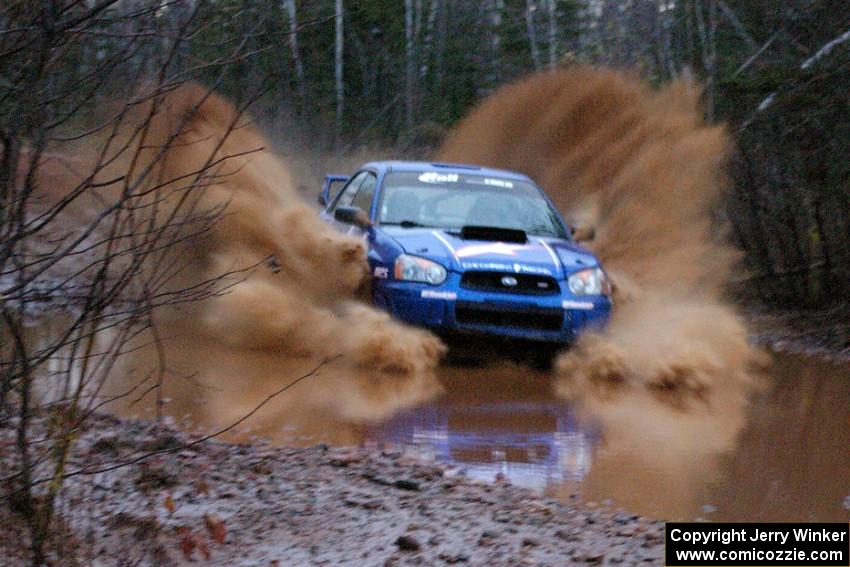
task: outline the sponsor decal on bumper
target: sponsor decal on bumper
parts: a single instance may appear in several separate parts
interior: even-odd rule
[[[424,298],[440,299],[449,300],[453,300],[457,299],[457,294],[454,292],[441,291],[431,290],[421,290],[421,297]]]
[[[590,310],[594,309],[594,305],[592,302],[580,301],[566,300],[562,302],[562,307],[565,309],[571,309]]]

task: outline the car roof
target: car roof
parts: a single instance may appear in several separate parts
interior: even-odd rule
[[[382,170],[386,172],[448,172],[495,177],[528,181],[532,181],[527,176],[513,171],[490,168],[469,164],[416,161],[386,160],[369,162],[363,165],[360,169],[369,169]]]

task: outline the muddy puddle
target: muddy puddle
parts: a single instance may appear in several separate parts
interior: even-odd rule
[[[765,390],[754,397],[744,417],[720,411],[694,412],[661,406],[648,399],[621,398],[589,407],[568,403],[554,396],[549,374],[509,364],[486,367],[445,366],[439,370],[445,393],[425,404],[397,413],[382,423],[368,426],[344,426],[322,417],[308,436],[290,428],[290,440],[304,445],[321,441],[395,447],[416,458],[445,463],[463,470],[468,477],[488,481],[503,479],[567,501],[581,500],[590,505],[619,508],[661,519],[707,519],[715,521],[850,521],[850,365],[800,357],[776,356]]]

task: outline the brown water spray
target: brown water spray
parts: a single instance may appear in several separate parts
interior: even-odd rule
[[[431,334],[396,323],[386,314],[354,300],[366,274],[365,244],[358,238],[341,235],[318,219],[316,211],[302,202],[286,165],[268,149],[268,142],[232,104],[198,86],[187,85],[137,106],[109,138],[100,139],[86,157],[77,145],[74,169],[62,169],[59,156],[46,160],[40,171],[50,201],[63,196],[93,168],[101,151],[107,158],[95,181],[105,185],[85,192],[63,213],[66,224],[85,223],[124,192],[131,193],[128,235],[142,233],[142,227],[163,229],[163,239],[144,260],[141,280],[156,288],[156,298],[173,298],[150,314],[156,330],[139,336],[115,369],[103,395],[120,397],[111,407],[124,414],[151,416],[157,408],[175,417],[188,416],[193,424],[220,428],[240,419],[285,385],[331,358],[332,362],[294,388],[270,400],[245,425],[254,433],[277,437],[284,422],[315,421],[316,414],[353,421],[379,419],[403,406],[426,399],[440,391],[433,371],[445,347]],[[205,290],[206,299],[179,302],[182,290]],[[133,235],[118,239],[130,249]]]
[[[712,391],[720,388],[739,392],[735,399],[745,400],[754,381],[752,368],[763,359],[748,343],[745,323],[721,294],[734,268],[739,253],[727,244],[713,214],[726,186],[725,166],[733,145],[724,127],[705,124],[700,110],[698,89],[686,81],[677,81],[657,91],[638,79],[609,70],[574,67],[532,76],[496,91],[460,122],[436,156],[443,161],[466,162],[521,171],[539,182],[577,233],[595,237],[585,245],[600,257],[615,286],[613,318],[604,333],[585,335],[574,348],[557,359],[557,392],[573,398],[612,399],[631,388],[647,391],[664,404],[678,408],[710,406]]]

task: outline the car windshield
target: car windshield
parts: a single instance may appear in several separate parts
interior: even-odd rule
[[[458,230],[464,226],[482,226],[521,230],[533,235],[567,238],[557,214],[534,184],[522,180],[449,172],[391,172],[384,177],[377,217],[378,224],[412,227],[422,226]]]

